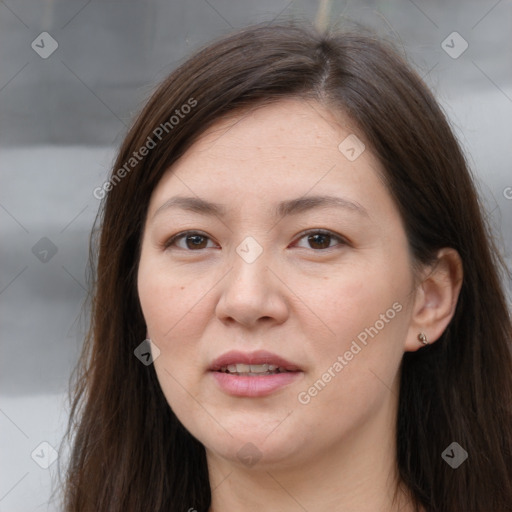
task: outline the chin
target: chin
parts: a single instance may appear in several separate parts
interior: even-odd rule
[[[259,425],[249,425],[246,420],[243,427],[225,426],[230,434],[223,430],[213,437],[210,432],[198,432],[196,437],[206,448],[212,454],[244,467],[259,469],[269,469],[278,465],[286,466],[304,456],[305,439],[299,428],[290,429],[290,427],[280,429],[282,425],[262,428],[266,424],[260,420]]]

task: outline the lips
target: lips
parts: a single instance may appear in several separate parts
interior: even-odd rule
[[[282,371],[292,372],[301,371],[301,369],[295,364],[273,353],[265,351],[257,351],[248,353],[237,351],[229,351],[213,361],[209,368],[210,371],[225,371],[228,367],[236,365],[246,365],[250,366],[263,365],[268,365]]]
[[[209,367],[209,373],[220,390],[229,395],[236,397],[256,398],[268,396],[296,382],[305,375],[298,365],[272,353],[264,351],[259,351],[248,353],[236,351],[231,351],[217,358]]]

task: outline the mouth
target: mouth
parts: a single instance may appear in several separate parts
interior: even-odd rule
[[[291,372],[291,370],[271,364],[265,364],[251,365],[240,363],[232,364],[221,367],[218,371],[224,373],[240,376],[256,376],[273,375],[281,373]]]
[[[265,374],[269,375],[278,373],[302,371],[299,366],[289,361],[282,357],[267,351],[260,350],[253,352],[230,351],[222,355],[212,362],[209,368],[210,371],[216,371],[224,373],[238,374],[248,376],[254,374],[259,376]]]
[[[215,381],[222,391],[232,396],[245,397],[259,397],[266,396],[296,381],[298,377],[303,376],[303,371],[295,364],[281,357],[266,351],[247,353],[233,351],[225,354],[214,361],[209,368],[209,372],[213,375]]]

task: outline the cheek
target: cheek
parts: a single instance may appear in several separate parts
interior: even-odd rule
[[[211,287],[204,280],[188,276],[176,269],[171,270],[166,268],[157,258],[146,258],[142,257],[138,274],[138,290],[140,303],[149,333],[155,343],[161,348],[168,346],[172,348],[173,341],[179,332],[181,338],[186,339],[194,334],[200,326],[199,322],[191,322],[190,318],[194,315],[194,320],[201,318],[198,313],[203,310],[207,302],[207,294]]]
[[[316,315],[308,321],[303,317],[302,330],[305,334],[310,353],[314,354],[315,364],[307,383],[311,386],[320,379],[319,387],[328,382],[337,382],[324,395],[325,400],[334,401],[338,398],[341,403],[352,402],[351,397],[356,397],[353,404],[356,408],[373,394],[387,390],[379,381],[379,377],[390,387],[395,376],[403,354],[403,345],[407,331],[409,318],[407,298],[410,284],[408,272],[394,272],[394,268],[382,268],[376,264],[369,268],[353,266],[349,271],[322,280],[324,285],[308,293],[305,287],[299,292],[304,294],[305,302]]]
[[[169,404],[175,412],[186,416],[190,408],[190,393],[194,396],[197,392],[197,384],[205,371],[205,364],[198,349],[198,342],[203,336],[212,312],[211,295],[207,294],[212,288],[211,276],[191,276],[176,269],[168,269],[160,258],[142,258],[139,266],[138,281],[139,299],[150,337],[160,351],[160,355],[154,362],[155,370],[163,392]]]
[[[194,394],[194,382],[204,371],[197,353],[196,344],[192,342],[198,339],[205,327],[200,323],[201,314],[206,306],[206,302],[198,300],[206,294],[198,279],[194,281],[187,280],[178,272],[170,272],[158,267],[158,261],[141,258],[138,276],[138,290],[140,302],[149,335],[161,352],[154,362],[154,366],[160,386],[171,408],[180,416],[187,415],[190,408],[190,391]],[[196,321],[189,321],[192,317]]]
[[[377,323],[378,331],[384,331],[383,326],[389,331],[388,327],[398,315],[396,310],[401,308],[407,289],[407,283],[405,278],[391,275],[389,271],[385,273],[380,272],[376,269],[359,268],[355,267],[344,269],[328,277],[322,277],[320,285],[316,285],[311,281],[296,289],[296,293],[310,309],[309,317],[312,321],[303,326],[316,333],[317,341],[322,344],[322,350],[330,347],[336,350],[341,349],[361,332]],[[383,313],[385,315],[383,320],[379,319]],[[302,316],[304,322],[307,316]]]

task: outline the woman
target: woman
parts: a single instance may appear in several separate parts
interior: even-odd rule
[[[511,326],[499,277],[500,260],[485,227],[478,199],[462,152],[440,108],[416,74],[383,42],[355,34],[321,35],[302,27],[252,27],[210,45],[182,65],[156,90],[125,139],[110,178],[94,195],[105,197],[101,220],[91,331],[82,358],[69,429],[75,437],[66,483],[65,511],[159,511],[296,510],[482,512],[512,510],[512,442],[510,430],[512,395]]]

